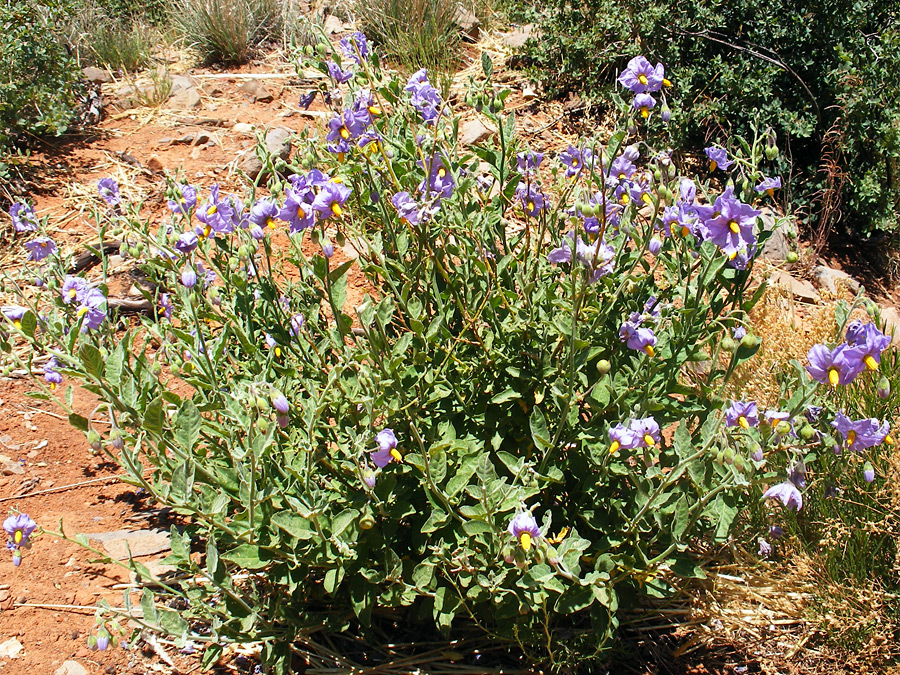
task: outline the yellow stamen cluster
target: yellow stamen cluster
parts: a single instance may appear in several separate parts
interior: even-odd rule
[[[847,436],[847,441],[848,445],[853,445],[856,439],[856,434],[855,430],[850,430],[848,431]]]
[[[532,535],[528,532],[523,532],[520,536],[520,542],[524,550],[527,551],[531,548],[532,542]]]
[[[217,206],[214,204],[209,206],[206,212],[208,216],[211,216],[217,213]]]
[[[735,234],[739,234],[740,230],[738,222],[734,220],[730,220],[728,224],[730,231],[734,233]]]
[[[655,440],[653,436],[649,434],[645,434],[643,438],[643,439],[647,446],[652,447],[656,444]]]
[[[866,367],[873,371],[878,370],[879,365],[875,359],[870,353],[864,357],[863,362],[865,363]]]
[[[395,448],[393,448],[390,452],[391,456],[398,462],[402,462],[402,456],[400,452]]]
[[[14,535],[14,541],[16,545],[18,545],[22,542],[24,535],[23,531],[20,529],[16,529]]]
[[[738,425],[745,429],[748,429],[750,425],[746,417],[742,415],[738,417]]]
[[[643,74],[642,74],[638,76],[638,78],[639,82],[643,85],[647,85],[648,83],[648,78]]]
[[[339,217],[340,215],[341,217],[342,212],[341,205],[336,202],[331,205],[331,209],[334,215]]]
[[[648,345],[644,347],[644,351],[649,357],[653,357],[655,353],[655,351],[652,345]]]
[[[832,387],[836,387],[838,384],[840,375],[838,369],[833,367],[828,370],[828,378],[830,383]]]
[[[611,455],[615,453],[619,450],[620,446],[619,440],[618,442],[614,440],[611,444],[609,450],[609,454],[612,454]]]

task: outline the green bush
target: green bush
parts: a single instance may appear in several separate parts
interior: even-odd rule
[[[137,71],[149,64],[154,43],[158,36],[153,30],[137,21],[129,25],[115,21],[99,22],[95,19],[87,34],[82,36],[82,60],[115,70],[123,70],[127,72]]]
[[[468,99],[497,134],[486,144],[469,149],[456,143],[459,123],[422,70],[405,81],[379,67],[358,33],[335,49],[323,43],[296,67],[326,74],[334,108],[326,137],[305,138],[295,165],[259,152],[271,179],[267,196],[254,184],[243,199],[213,189],[203,198],[182,183],[169,185],[171,222],[160,222],[106,179],[99,186],[110,207],[100,213],[99,237],[122,237],[120,254],[134,257],[147,279],[145,297],[155,311],[140,324],[115,330],[103,280],[68,275],[69,263],[41,236],[25,244],[45,271],[39,288],[21,289],[35,277],[30,267],[16,283],[22,307],[4,307],[6,364],[24,354],[52,356],[43,378],[55,386],[69,377],[100,398],[90,419],[73,412],[71,386],[60,397],[50,386],[34,395],[57,400],[91,445],[120,463],[129,480],[183,517],[183,530],[173,526],[171,563],[183,574],[143,590],[140,626],[206,645],[205,663],[213,663],[226,643],[262,643],[262,659],[277,673],[289,672],[292,646],[312,630],[368,629],[377,616],[415,626],[427,621],[447,635],[461,624],[524,647],[530,659],[562,667],[604,652],[616,631],[620,609],[676,591],[682,578],[704,574],[689,548],[694,541],[727,542],[740,509],[773,477],[755,455],[764,449],[783,480],[780,458],[802,450],[749,402],[726,403],[721,396],[738,366],[757,353],[759,340],[744,330],[748,313],[764,290],[751,290],[752,257],[767,237],[749,203],[768,199],[755,191],[766,140],[757,136],[732,155],[738,180],[721,195],[685,178],[670,155],[647,145],[641,116],[626,107],[611,139],[590,139],[553,160],[522,149],[484,56],[485,81],[471,84]],[[798,421],[816,388],[807,377],[783,397],[785,416]],[[348,307],[349,277],[360,273],[367,292]],[[121,610],[132,616],[130,589]],[[131,563],[145,580],[153,576],[138,563]],[[23,205],[16,217],[34,218]]]
[[[591,0],[575,3],[561,1],[530,11],[540,25],[541,35],[527,47],[535,63],[534,73],[555,93],[571,91],[603,101],[628,58],[640,53],[665,63],[675,85],[669,96],[676,110],[670,129],[674,147],[701,147],[710,140],[727,141],[733,134],[746,135],[754,122],[760,128],[770,124],[787,143],[796,174],[792,183],[793,204],[802,206],[812,227],[828,225],[820,220],[820,190],[836,190],[841,199],[837,213],[829,208],[830,217],[842,214],[845,227],[858,237],[899,230],[900,182],[897,163],[900,156],[900,80],[900,9],[894,0],[840,0],[836,2],[745,0],[724,3],[702,0],[674,3],[663,0]],[[831,158],[838,170],[819,171]]]
[[[63,38],[67,17],[71,10],[71,4],[66,0],[49,0],[38,2],[31,0],[9,0],[0,5],[0,62],[3,66],[0,76],[0,150],[14,144],[25,143],[37,136],[62,134],[76,116],[80,83],[80,71]]]
[[[246,62],[260,44],[281,34],[281,6],[278,0],[178,0],[171,9],[171,18],[185,44],[196,51],[204,61],[209,63],[238,64]]]

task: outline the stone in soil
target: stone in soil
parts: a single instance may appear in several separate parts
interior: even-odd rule
[[[4,455],[0,455],[0,475],[21,475],[26,472],[20,463]]]
[[[127,560],[129,556],[129,550],[132,557],[140,557],[159,553],[170,550],[170,542],[169,533],[163,530],[141,530],[137,531],[117,530],[112,532],[98,533],[87,535],[90,540],[100,542],[105,550],[114,558],[120,560]]]
[[[534,37],[534,26],[531,24],[526,24],[503,36],[502,43],[509,48],[516,49],[523,47],[530,38]]]
[[[86,80],[92,83],[108,83],[113,81],[112,77],[106,70],[90,66],[81,69]]]
[[[784,272],[776,271],[770,278],[770,282],[774,285],[780,286],[791,292],[792,296],[797,300],[813,304],[817,304],[821,301],[821,297],[813,285],[809,281],[798,279]]]
[[[11,638],[0,645],[0,658],[5,658],[14,659],[19,657],[24,648],[20,642],[15,638]]]
[[[280,158],[286,161],[290,158],[291,146],[290,140],[291,134],[290,130],[282,127],[276,127],[267,132],[265,138],[265,145],[267,153],[274,158]],[[240,168],[246,173],[251,180],[255,180],[259,176],[263,169],[262,163],[256,155],[255,150],[250,150],[243,160],[240,164]]]
[[[858,293],[861,287],[861,283],[845,272],[822,265],[813,268],[813,277],[815,282],[818,287],[834,296],[836,296],[840,287],[846,288],[850,293],[854,294]]]
[[[488,127],[480,119],[473,119],[463,123],[459,129],[459,144],[464,147],[483,142],[495,134],[496,131]]]
[[[89,675],[87,670],[79,662],[72,660],[66,660],[54,673],[54,675]]]
[[[198,107],[202,101],[199,93],[196,88],[191,87],[175,94],[170,97],[167,103],[167,107],[171,109],[189,109]]]
[[[250,96],[254,102],[259,102],[266,103],[274,100],[274,96],[262,83],[252,78],[238,87],[244,93]]]
[[[328,15],[325,19],[323,26],[326,34],[333,34],[342,32],[344,27],[343,22],[337,17],[333,15]]]

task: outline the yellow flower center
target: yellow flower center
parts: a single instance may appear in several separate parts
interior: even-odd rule
[[[641,197],[642,201],[648,205],[652,205],[652,199],[648,193],[643,193]]]
[[[395,448],[393,448],[390,452],[392,458],[398,462],[402,462],[402,456],[400,452]]]
[[[711,172],[715,170],[717,166],[717,162],[713,160],[711,160],[709,165],[709,169]]]
[[[376,105],[372,105],[367,108],[371,115],[376,116],[381,115],[381,108]]]
[[[339,133],[342,138],[346,140],[350,138],[350,133],[348,129],[346,127],[342,126]]]
[[[620,446],[620,445],[619,441],[615,440],[611,443],[609,450],[609,454],[613,454],[619,450]]]
[[[735,234],[739,234],[740,233],[740,229],[738,224],[736,220],[733,220],[729,221],[728,226],[731,232]]]
[[[640,109],[641,116],[645,119],[649,117],[649,111],[648,107],[644,106],[643,105]]]
[[[648,78],[643,74],[642,74],[638,76],[638,78],[639,82],[643,85],[647,85],[648,83]]]
[[[444,167],[442,167],[438,169],[437,173],[438,177],[442,178],[446,175],[446,171]]]
[[[662,81],[663,86],[667,87],[671,87],[672,86],[672,82],[669,80],[665,78]]]
[[[524,550],[527,551],[531,548],[532,542],[532,535],[528,532],[523,532],[520,536],[520,542]]]
[[[535,205],[533,201],[529,201],[526,206],[527,211],[530,213],[534,211],[535,207]]]
[[[646,444],[651,447],[655,446],[655,440],[652,435],[651,436],[649,433],[644,435],[643,439]]]
[[[275,355],[280,358],[281,354],[281,350],[279,346],[276,346],[275,349]]]
[[[269,216],[266,220],[266,224],[269,228],[274,229],[276,228],[276,222],[274,218],[270,217]]]
[[[214,204],[209,206],[206,212],[208,216],[211,216],[217,213],[218,210],[216,205]]]
[[[745,429],[748,429],[750,425],[746,417],[742,415],[738,417],[738,425]]]
[[[339,216],[342,214],[342,210],[340,204],[336,202],[331,205],[331,209],[333,213],[335,216]]]
[[[18,329],[21,329],[22,323],[21,325],[21,320],[14,320],[13,322],[14,326]]]
[[[853,445],[856,439],[856,432],[852,429],[848,431],[847,438],[848,445]]]
[[[655,351],[652,345],[646,345],[643,350],[649,357],[653,357],[655,353]]]
[[[840,374],[837,368],[831,367],[828,372],[828,378],[830,383],[832,387],[836,387],[839,382],[839,378]]]
[[[689,233],[690,235],[690,230],[687,226],[683,226],[681,230],[682,237],[686,237]]]
[[[879,366],[874,357],[870,353],[864,357],[863,361],[868,368],[873,371],[878,370]]]
[[[82,306],[77,312],[77,316],[81,317],[89,311],[89,307],[85,306]]]
[[[773,188],[769,188],[765,190],[767,191],[765,192],[769,195],[767,196],[773,197],[774,193],[774,189]]]
[[[14,535],[14,541],[16,545],[21,544],[22,540],[23,540],[24,534],[22,530],[20,529],[16,529]]]

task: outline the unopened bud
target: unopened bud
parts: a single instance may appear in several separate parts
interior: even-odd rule
[[[775,426],[775,430],[779,435],[784,436],[788,435],[791,431],[791,427],[790,423],[784,420],[780,420]]]
[[[99,452],[101,449],[101,438],[98,432],[92,429],[87,433],[87,440],[90,446],[94,451]]]
[[[800,430],[799,434],[802,439],[808,441],[815,437],[816,432],[814,428],[809,424],[805,424]]]
[[[745,349],[755,349],[759,344],[759,338],[753,334],[747,333],[741,340],[741,346]]]
[[[797,252],[793,251],[789,251],[786,256],[786,261],[789,263],[795,263],[799,260],[799,256]]]
[[[732,352],[736,349],[736,344],[734,340],[729,337],[724,337],[721,342],[721,347],[724,351],[728,352]]]
[[[883,399],[887,399],[891,392],[891,386],[889,380],[885,377],[881,377],[878,383],[877,387],[876,392],[879,398]]]
[[[268,432],[269,426],[269,420],[264,417],[260,417],[256,420],[256,424],[259,431],[264,434]]]
[[[611,370],[611,365],[609,361],[605,359],[601,359],[597,364],[597,370],[600,375],[605,375]]]
[[[114,427],[109,433],[108,437],[110,445],[117,450],[121,450],[124,446],[124,441],[122,438],[122,434],[120,430]]]

